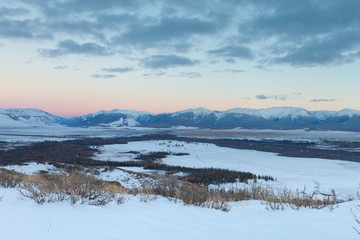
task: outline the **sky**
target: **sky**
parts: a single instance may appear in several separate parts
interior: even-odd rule
[[[156,113],[177,111],[190,108],[203,107],[215,110],[225,110],[233,108],[265,108],[279,106],[301,107],[310,110],[340,110],[344,108],[360,109],[360,0],[195,0],[0,0],[0,108],[38,108],[60,116],[77,116],[102,110],[129,109]]]

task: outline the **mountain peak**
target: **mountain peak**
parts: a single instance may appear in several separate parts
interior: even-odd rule
[[[142,111],[131,110],[123,109],[113,109],[109,111],[106,110],[102,110],[96,113],[92,114],[87,114],[90,115],[109,114],[122,114],[135,116],[144,115],[153,115],[153,114],[148,112]]]
[[[290,107],[271,107],[273,108],[261,109],[237,108],[232,109],[225,111],[225,113],[229,113],[244,114],[251,115],[268,119],[279,119],[287,117],[295,118],[300,117],[309,117],[310,113],[306,110],[304,108]]]
[[[360,116],[360,110],[357,110],[346,108],[340,111],[335,113],[335,116],[343,116],[354,117],[352,116],[356,115]]]
[[[197,107],[199,108],[192,108],[176,112],[173,114],[180,114],[187,113],[191,112],[189,113],[194,113],[194,115],[205,114],[209,114],[215,112],[212,110],[210,110],[206,108],[202,107]]]

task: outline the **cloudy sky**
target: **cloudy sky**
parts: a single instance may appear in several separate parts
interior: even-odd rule
[[[354,0],[208,0],[28,0],[1,0],[0,5],[0,108],[19,107],[39,108],[63,116],[75,116],[104,109],[108,110],[116,108],[140,110],[158,113],[174,111],[200,106],[215,110],[223,110],[237,107],[250,108],[265,108],[275,106],[288,106],[303,107],[310,110],[339,110],[343,108],[360,109],[360,0]]]

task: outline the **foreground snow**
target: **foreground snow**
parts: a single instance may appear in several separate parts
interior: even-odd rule
[[[161,197],[153,201],[141,202],[139,196],[128,196],[128,201],[120,205],[113,202],[105,206],[71,205],[67,202],[48,203],[40,206],[30,199],[21,199],[16,189],[5,189],[0,187],[0,239],[28,240],[33,239],[42,240],[55,239],[79,240],[98,239],[180,239],[204,239],[208,240],[217,239],[257,239],[302,240],[306,239],[335,240],[360,239],[353,227],[358,227],[350,210],[360,204],[360,200],[342,203],[332,211],[327,208],[319,210],[302,208],[298,210],[287,209],[277,211],[267,210],[265,204],[259,201],[244,201],[229,203],[232,209],[227,213],[217,210],[192,206],[185,206],[180,202],[173,202]],[[248,171],[262,175],[271,175],[277,178],[277,182],[266,182],[275,186],[285,186],[291,188],[302,188],[305,184],[310,191],[314,186],[319,186],[320,190],[326,192],[334,188],[339,194],[355,196],[359,189],[360,177],[360,163],[320,159],[281,157],[272,153],[224,148],[211,144],[191,143],[172,141],[145,141],[114,145],[106,145],[100,148],[101,152],[96,159],[111,161],[125,161],[133,159],[136,155],[128,151],[137,151],[144,153],[155,151],[186,152],[190,155],[178,156],[169,156],[162,160],[166,164],[200,168],[201,167],[212,167]],[[97,168],[99,178],[111,181],[118,181],[126,187],[140,186],[142,179],[131,172],[153,173],[138,167],[128,167],[123,170],[116,168],[111,171],[105,171],[106,168]],[[29,163],[21,166],[7,166],[6,168],[26,174],[35,174],[41,171],[56,173],[61,171],[50,164]]]
[[[113,203],[100,207],[85,205],[71,205],[66,202],[38,205],[30,199],[19,200],[17,191],[13,189],[0,189],[0,195],[2,199],[0,203],[0,227],[1,239],[11,239],[22,240],[35,239],[39,240],[74,239],[79,240],[86,239],[139,239],[143,240],[150,239],[208,239],[237,239],[283,239],[302,240],[306,239],[329,240],[359,239],[353,228],[356,224],[350,210],[357,202],[344,203],[332,211],[328,209],[316,210],[309,209],[276,211],[267,210],[259,201],[248,201],[233,203],[231,211],[227,213],[216,210],[184,205],[180,203],[175,203],[162,198],[146,203],[142,202],[136,197],[131,197],[125,204],[119,205]]]

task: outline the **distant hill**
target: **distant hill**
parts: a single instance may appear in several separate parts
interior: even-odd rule
[[[266,109],[257,109],[237,108],[224,111],[215,111],[203,108],[189,109],[172,113],[151,114],[153,113],[136,111],[115,109],[110,111],[103,111],[78,117],[68,118],[64,118],[52,115],[44,111],[36,109],[0,109],[0,126],[37,126],[60,125],[72,127],[91,127],[95,126],[106,127],[145,127],[166,128],[182,126],[187,127],[191,127],[217,129],[231,128],[262,129],[293,129],[302,128],[332,130],[360,131],[360,110],[345,109],[338,111],[309,111],[303,108],[287,107],[274,107]]]
[[[11,108],[7,109],[0,109],[0,126],[41,126],[58,125],[62,124],[64,118],[59,117],[38,109],[26,109]]]

